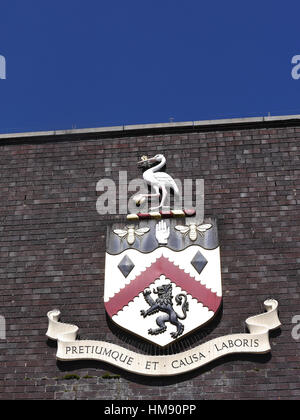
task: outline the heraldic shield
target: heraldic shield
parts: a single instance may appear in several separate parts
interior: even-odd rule
[[[114,323],[136,335],[159,346],[164,347],[207,323],[212,319],[220,307],[222,298],[220,258],[216,220],[207,218],[201,224],[189,223],[188,217],[177,218],[141,220],[126,224],[116,223],[108,227],[105,270],[104,302],[107,313]]]

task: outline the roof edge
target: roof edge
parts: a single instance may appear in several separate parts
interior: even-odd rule
[[[73,135],[77,136],[83,134],[100,134],[121,133],[125,134],[133,131],[156,130],[161,129],[165,130],[172,129],[197,128],[202,128],[216,126],[245,125],[260,123],[285,123],[291,120],[298,120],[300,123],[300,114],[295,115],[273,116],[255,117],[235,118],[192,121],[163,123],[145,124],[127,125],[103,127],[77,129],[55,130],[47,131],[27,132],[0,134],[0,140],[17,139],[25,139],[41,137],[45,137],[68,136]]]

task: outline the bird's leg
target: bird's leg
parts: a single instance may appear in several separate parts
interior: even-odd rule
[[[155,197],[160,196],[159,192],[158,194],[140,194],[144,197]]]
[[[167,197],[167,191],[166,187],[162,187],[162,197],[161,202],[159,207],[162,207],[162,209],[166,209],[165,210],[170,208],[170,206],[166,206],[164,205],[166,201]]]
[[[153,186],[153,188],[155,192],[155,193],[151,195],[149,196],[156,197],[160,197],[159,188],[158,186]],[[153,207],[152,207],[148,210],[151,211],[156,210],[160,208],[160,204],[159,206]]]
[[[142,204],[145,200],[145,198],[152,197],[156,197],[160,195],[158,194],[140,194],[136,195],[133,199],[135,201],[136,205],[138,205]]]
[[[166,206],[164,205],[166,201],[168,196],[168,192],[165,186],[163,186],[161,187],[162,193],[162,197],[159,206],[150,208],[150,210],[156,210],[160,208],[162,208],[164,210],[169,210],[170,208],[170,206],[168,205]]]

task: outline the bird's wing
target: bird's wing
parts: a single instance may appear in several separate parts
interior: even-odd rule
[[[163,184],[167,186],[170,186],[177,189],[177,186],[173,178],[168,174],[164,172],[158,172],[153,174],[157,182]]]

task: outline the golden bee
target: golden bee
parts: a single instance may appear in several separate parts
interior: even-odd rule
[[[204,236],[205,232],[212,227],[212,224],[205,224],[197,225],[194,223],[185,226],[181,225],[179,225],[175,226],[175,229],[182,233],[184,236],[189,235],[189,237],[191,241],[196,241],[199,232],[200,236]]]
[[[150,230],[150,228],[146,227],[144,227],[137,229],[132,225],[130,225],[126,227],[128,228],[126,229],[115,229],[113,232],[118,235],[121,239],[125,239],[126,238],[129,245],[131,245],[134,243],[135,239],[135,235],[139,236],[140,237],[142,236]]]

